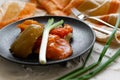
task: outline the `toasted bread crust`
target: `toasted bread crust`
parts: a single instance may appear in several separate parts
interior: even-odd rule
[[[8,7],[6,8],[4,9],[6,9],[4,13],[2,18],[1,19],[0,25],[0,29],[4,27],[6,25],[10,23],[18,20],[24,18],[29,17],[33,15],[36,9],[36,5],[31,3],[25,3],[24,6],[22,6],[24,5],[20,6],[21,2],[20,3],[18,2],[13,2],[15,1],[8,3]],[[22,7],[24,7],[25,8],[20,8]]]

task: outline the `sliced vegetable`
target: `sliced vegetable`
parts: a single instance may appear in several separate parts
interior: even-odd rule
[[[42,38],[42,42],[40,47],[39,56],[39,62],[42,64],[46,64],[46,51],[48,39],[48,37],[50,30],[58,26],[63,24],[64,21],[62,20],[57,22],[53,24],[54,20],[53,18],[51,19],[49,19],[47,25],[45,25],[45,27]]]
[[[43,31],[43,27],[42,27],[39,25],[31,25],[27,28],[21,33],[20,34],[18,37],[11,46],[10,51],[15,55],[19,57],[24,58],[28,57],[28,55],[32,53],[32,49],[34,45],[35,42],[39,36],[41,36]]]

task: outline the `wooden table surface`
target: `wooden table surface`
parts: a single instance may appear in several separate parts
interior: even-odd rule
[[[69,67],[67,67],[60,65],[56,64],[58,65],[42,66],[30,66],[18,64],[8,61],[0,57],[0,80],[54,80],[59,77],[81,66],[80,62],[79,64],[75,64]],[[99,74],[89,80],[120,80],[120,56],[119,58],[114,61],[114,62],[101,72]],[[103,48],[104,44],[101,43],[96,41],[94,45],[94,48],[91,56],[88,62],[87,61],[87,65],[88,65],[96,61],[97,61],[98,58],[100,53]],[[107,52],[105,57],[104,58],[102,62],[106,61],[109,58],[113,55],[120,46],[118,45],[112,45]],[[0,5],[4,2],[9,0],[0,0]],[[24,1],[28,1],[26,0],[21,0]]]

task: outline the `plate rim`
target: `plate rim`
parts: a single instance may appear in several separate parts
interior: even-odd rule
[[[49,15],[45,16],[37,16],[29,17],[22,19],[18,20],[7,25],[0,30],[1,31],[5,29],[9,26],[11,25],[19,22],[27,19],[38,18],[39,17],[40,18],[44,17],[42,18],[46,17],[50,18],[48,17],[53,17],[66,18],[73,19],[81,22],[87,26],[88,26],[92,33],[93,37],[93,39],[90,45],[88,45],[90,46],[86,48],[88,49],[86,49],[79,53],[82,53],[80,55],[78,54],[75,56],[70,57],[72,58],[66,58],[62,60],[56,61],[56,63],[51,62],[51,63],[44,64],[36,63],[33,64],[33,61],[32,63],[28,62],[24,62],[19,60],[20,61],[16,60],[13,60],[6,58],[5,57],[1,55],[1,54],[0,52],[0,57],[1,57],[9,61],[20,64],[29,65],[38,65],[36,66],[41,65],[39,66],[44,65],[49,65],[56,64],[68,61],[78,57],[82,55],[91,49],[94,45],[96,38],[96,36],[94,30],[86,23],[82,20],[77,19],[73,17],[65,16],[54,16]]]

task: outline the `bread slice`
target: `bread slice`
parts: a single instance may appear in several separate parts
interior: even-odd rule
[[[40,6],[41,5],[49,14],[59,16],[66,16],[66,14],[57,7],[57,5],[50,0],[37,0]]]
[[[64,8],[68,5],[71,0],[50,0],[54,2],[59,9],[63,9]]]
[[[39,4],[37,0],[30,0],[30,2],[36,4],[37,8],[43,9],[43,7]]]
[[[42,10],[40,10],[40,11],[36,9],[36,5],[32,3],[19,1],[9,1],[5,3],[0,7],[0,29],[4,27],[5,26],[10,23],[18,20],[21,19],[33,16],[34,15],[37,13],[37,16],[39,12],[42,12]],[[47,14],[43,11],[42,16],[43,15]]]

